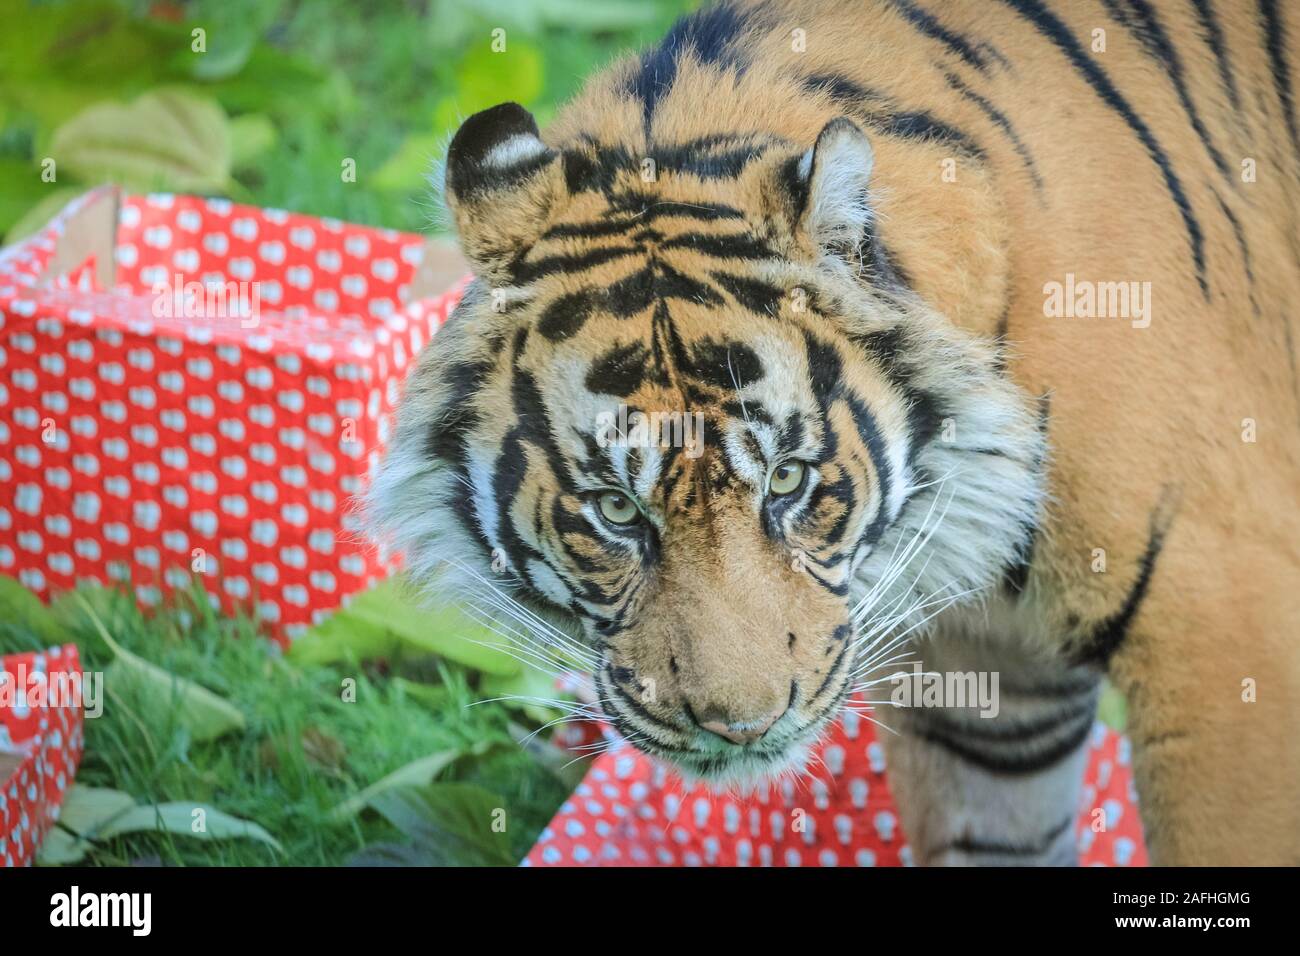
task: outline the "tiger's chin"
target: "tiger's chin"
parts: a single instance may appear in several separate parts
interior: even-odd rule
[[[736,754],[699,755],[688,753],[656,758],[670,764],[688,785],[703,785],[712,791],[730,793],[742,796],[754,793],[785,777],[799,777],[806,774],[813,744],[819,735],[815,735],[812,739],[769,750],[736,747]]]
[[[688,786],[702,785],[715,792],[743,796],[753,794],[783,779],[802,777],[809,773],[809,763],[816,745],[839,710],[838,705],[809,725],[787,733],[775,740],[763,739],[753,744],[740,746],[719,741],[697,750],[666,749],[642,740],[630,745],[675,771]]]

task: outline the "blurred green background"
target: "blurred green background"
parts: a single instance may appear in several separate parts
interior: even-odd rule
[[[507,99],[524,103],[542,123],[597,69],[620,52],[655,40],[692,0],[365,0],[0,0],[0,234],[10,241],[34,230],[81,188],[112,180],[136,190],[189,191],[368,224],[418,231],[434,228],[436,203],[426,176],[461,119]]]

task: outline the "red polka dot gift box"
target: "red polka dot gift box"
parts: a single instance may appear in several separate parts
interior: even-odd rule
[[[83,704],[90,699],[84,697],[83,677],[75,644],[40,652],[0,656],[0,867],[30,865],[44,836],[57,819],[64,795],[71,784],[83,750]]]
[[[0,253],[0,569],[44,597],[81,579],[127,581],[146,606],[198,574],[224,607],[254,609],[280,639],[290,638],[389,568],[359,534],[350,504],[382,447],[405,370],[454,305],[458,291],[430,297],[426,241],[420,236],[183,195],[128,195],[107,187],[78,198],[39,234]]]
[[[889,784],[884,752],[868,719],[847,709],[814,751],[808,776],[788,777],[746,796],[722,793],[687,784],[661,764],[635,750],[607,726],[584,721],[562,727],[556,738],[577,753],[604,750],[592,763],[579,787],[546,827],[523,863],[527,866],[910,866],[913,860]],[[1093,729],[1075,833],[1081,864],[1103,866],[1146,866],[1148,861],[1136,805],[1127,740],[1098,722]]]

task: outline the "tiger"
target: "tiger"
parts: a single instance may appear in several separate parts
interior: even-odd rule
[[[468,117],[450,141],[441,175],[446,212],[475,275],[457,309],[414,364],[364,505],[374,539],[400,553],[419,587],[475,603],[529,658],[589,667],[600,713],[638,750],[720,790],[801,773],[820,734],[852,700],[873,706],[904,831],[919,865],[1075,865],[1083,770],[1104,678],[1122,694],[1144,835],[1155,865],[1300,864],[1300,429],[1295,312],[1300,299],[1300,10],[1275,0],[1231,4],[1217,0],[723,0],[684,16],[659,43],[598,71],[542,132],[526,108],[508,102]],[[996,675],[997,707],[899,705],[899,691],[929,675]]]

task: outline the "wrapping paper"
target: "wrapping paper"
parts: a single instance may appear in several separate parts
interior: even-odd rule
[[[0,757],[17,757],[18,764],[7,777],[0,773],[0,866],[12,867],[31,864],[43,837],[57,819],[65,791],[71,784],[83,751],[83,713],[80,699],[52,701],[50,695],[28,696],[33,673],[46,675],[50,687],[59,686],[58,676],[82,674],[76,647],[71,644],[41,652],[0,656]]]
[[[12,574],[43,598],[82,579],[129,581],[143,605],[157,604],[166,589],[187,586],[195,573],[223,606],[255,610],[279,639],[290,638],[392,567],[359,535],[351,502],[381,450],[405,369],[454,305],[460,289],[436,299],[406,300],[424,249],[423,237],[197,197],[121,195],[111,187],[82,196],[36,236],[0,254],[0,573]],[[108,234],[95,243],[95,222]]]
[[[610,749],[595,759],[580,786],[547,826],[525,860],[524,866],[910,866],[913,861],[889,785],[884,753],[869,720],[847,709],[817,748],[806,777],[787,779],[745,797],[715,793],[701,786],[689,787],[675,774],[625,743],[608,727],[569,725],[559,737],[579,754],[601,738]],[[1127,739],[1098,722],[1092,730],[1076,835],[1082,865],[1146,866],[1147,858],[1132,779]]]

